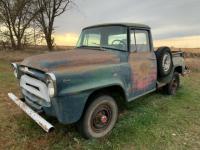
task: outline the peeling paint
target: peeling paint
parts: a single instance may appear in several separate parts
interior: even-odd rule
[[[153,89],[151,89],[152,84],[156,85],[157,77],[157,68],[156,57],[154,53],[155,52],[143,52],[137,53],[139,52],[130,53],[129,63],[131,68],[131,72],[132,88],[132,92],[135,93],[140,91],[145,92]],[[153,59],[154,57],[155,59],[155,60]]]
[[[35,56],[30,57],[24,60],[20,65],[27,66],[40,70],[41,70],[45,72],[60,71],[67,69],[70,71],[69,69],[71,68],[73,70],[77,68],[77,67],[81,67],[80,68],[84,66],[95,65],[101,64],[101,65],[105,64],[118,63],[120,62],[119,57],[115,54],[107,51],[103,51],[80,49],[76,49],[72,50],[64,52],[54,52],[46,54]]]

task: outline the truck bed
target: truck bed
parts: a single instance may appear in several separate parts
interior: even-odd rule
[[[184,52],[182,51],[172,51],[173,58],[174,57],[184,57]]]

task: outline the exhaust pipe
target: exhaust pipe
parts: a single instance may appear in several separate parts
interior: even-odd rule
[[[23,102],[17,97],[12,93],[8,93],[9,98],[17,105],[29,116],[40,126],[47,132],[48,132],[48,133],[54,129],[54,126],[52,125],[48,122],[42,117],[33,110],[26,104]]]

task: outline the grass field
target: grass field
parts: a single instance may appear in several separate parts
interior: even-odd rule
[[[0,149],[30,149],[28,150],[37,149],[117,149],[143,149],[141,150],[150,149],[154,150],[157,149],[200,149],[200,70],[199,58],[191,58],[187,60],[188,63],[191,68],[191,74],[181,79],[182,81],[181,86],[176,96],[168,96],[157,92],[148,95],[126,105],[120,114],[119,119],[112,133],[110,133],[107,137],[96,140],[86,140],[80,137],[80,136],[73,125],[66,125],[68,126],[61,125],[54,119],[48,118],[56,127],[55,131],[49,134],[46,133],[14,104],[8,99],[7,94],[10,91],[19,94],[19,90],[17,86],[17,82],[13,75],[9,62],[22,59],[24,57],[31,55],[36,53],[22,53],[16,52],[16,53],[0,55]]]

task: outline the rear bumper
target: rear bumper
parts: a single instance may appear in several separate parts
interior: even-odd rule
[[[36,112],[25,103],[18,98],[12,93],[8,93],[9,98],[17,105],[29,116],[41,127],[47,132],[50,132],[53,128],[54,130],[54,126],[47,121]]]

